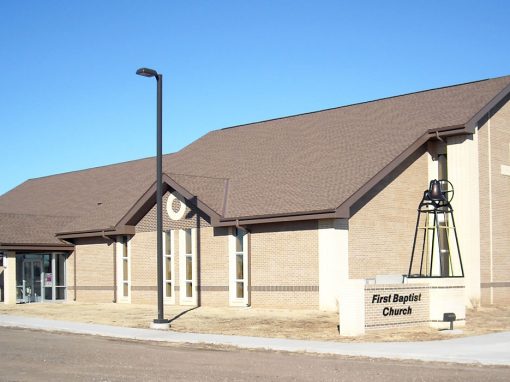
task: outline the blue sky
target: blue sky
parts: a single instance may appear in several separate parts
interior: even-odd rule
[[[164,153],[176,151],[209,131],[224,127],[332,107],[414,91],[510,74],[509,24],[510,1],[301,1],[297,0],[221,1],[95,1],[26,1],[0,1],[0,194],[31,178],[151,156],[155,154],[155,81],[136,76],[135,69],[144,66],[153,68],[164,74]]]

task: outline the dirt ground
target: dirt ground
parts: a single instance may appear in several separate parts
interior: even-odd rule
[[[311,310],[299,310],[244,308],[213,308],[209,307],[189,308],[170,306],[165,306],[165,317],[171,320],[171,328],[173,331],[284,338],[348,342],[399,341],[419,341],[452,338],[437,330],[428,328],[369,331],[365,336],[354,338],[340,337],[338,331],[338,314]],[[102,304],[69,303],[55,304],[35,304],[5,305],[0,302],[0,314],[11,314],[63,320],[141,328],[146,328],[157,315],[156,307],[151,305],[123,304],[106,303]],[[510,331],[510,307],[492,306],[467,311],[467,320],[461,336],[483,334],[500,331]]]

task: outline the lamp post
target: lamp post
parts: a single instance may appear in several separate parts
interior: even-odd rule
[[[157,329],[169,329],[169,320],[164,318],[163,289],[163,252],[162,237],[163,233],[162,224],[162,86],[163,76],[153,69],[145,68],[141,68],[136,71],[136,74],[146,77],[155,77],[157,84],[157,156],[156,160],[157,188],[157,271],[157,285],[158,307],[158,317],[151,322],[151,327]]]

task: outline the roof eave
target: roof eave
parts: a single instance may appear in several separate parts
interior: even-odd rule
[[[56,236],[58,239],[65,240],[82,238],[95,237],[105,237],[125,235],[135,235],[135,226],[123,225],[125,226],[114,227],[116,228],[111,227],[106,229],[100,229],[84,231],[69,232],[61,233],[57,233]]]
[[[498,104],[506,102],[510,97],[510,83],[500,92],[486,105],[469,120],[465,125],[465,129],[467,133],[473,134],[478,126],[480,120],[493,109],[499,106]]]
[[[68,252],[74,250],[74,245],[67,244],[49,243],[0,243],[0,250],[7,251],[25,251],[29,252],[38,251],[63,251]]]
[[[220,220],[214,224],[211,224],[215,227],[240,226],[257,224],[261,224],[292,221],[313,220],[332,218],[337,218],[335,209],[329,209],[327,210],[322,210],[303,212],[299,212],[283,214],[248,216],[233,218],[225,218]]]

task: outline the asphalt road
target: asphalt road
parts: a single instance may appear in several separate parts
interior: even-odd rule
[[[209,348],[195,346],[142,343],[71,334],[61,334],[20,329],[0,328],[0,381],[232,381],[412,381],[510,381],[510,367],[485,367],[468,365],[348,358],[301,354]]]

